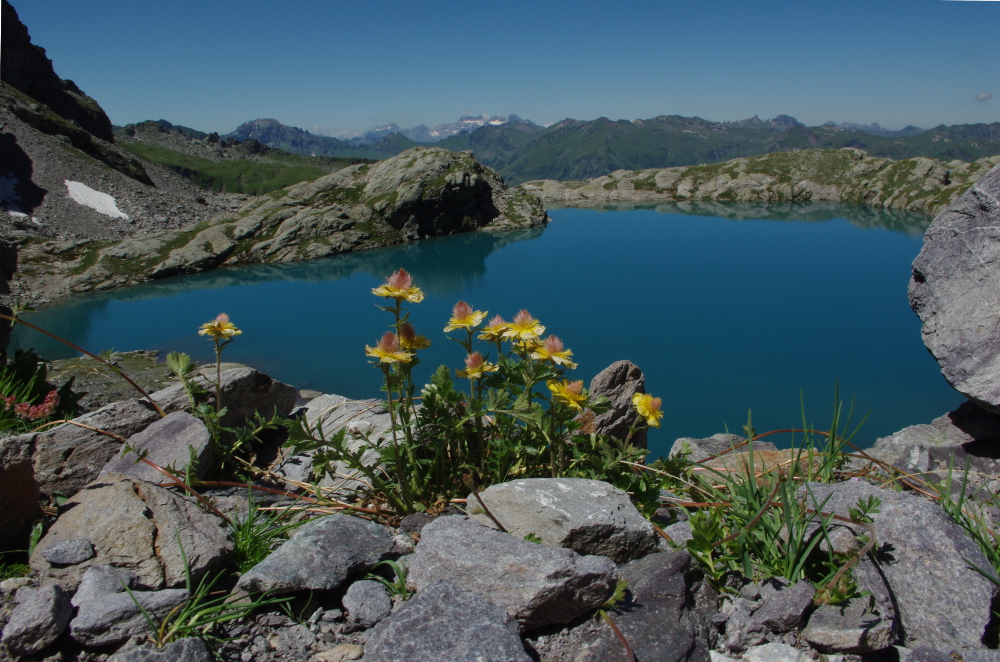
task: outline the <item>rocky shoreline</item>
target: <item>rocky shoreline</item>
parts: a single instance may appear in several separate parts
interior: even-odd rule
[[[922,157],[898,161],[870,156],[860,149],[844,148],[836,150],[803,150],[736,159],[718,164],[630,171],[621,169],[608,175],[580,182],[537,180],[524,183],[524,188],[549,204],[592,207],[679,202],[710,201],[747,203],[805,201],[830,201],[876,208],[914,211],[937,214],[1000,161],[1000,155],[970,163],[956,160],[946,163]]]

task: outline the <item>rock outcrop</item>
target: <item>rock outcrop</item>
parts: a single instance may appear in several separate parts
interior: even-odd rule
[[[995,167],[936,218],[926,233],[922,250],[913,263],[913,273],[909,288],[910,305],[921,319],[924,343],[938,362],[945,377],[953,387],[982,406],[1000,414],[1000,230],[1000,167]]]
[[[717,164],[642,170],[618,170],[608,175],[580,182],[536,180],[522,185],[547,203],[574,206],[593,206],[699,200],[736,202],[829,201],[858,204],[871,207],[937,213],[1000,161],[1000,156],[981,159],[972,163],[956,160],[946,163],[923,157],[902,160],[874,157],[859,149],[844,148],[832,150],[802,150],[739,158]]]
[[[53,243],[36,245],[25,259],[33,278],[58,277],[66,293],[94,290],[212,269],[221,265],[297,261],[386,246],[429,237],[480,230],[503,231],[540,226],[549,220],[538,199],[520,189],[508,189],[496,172],[477,163],[469,154],[422,146],[373,165],[358,165],[248,201],[237,212],[185,228],[144,233],[111,245],[92,242],[63,249]],[[51,251],[61,252],[56,273],[52,273]]]

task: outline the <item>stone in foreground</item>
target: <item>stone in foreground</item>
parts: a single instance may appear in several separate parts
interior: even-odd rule
[[[994,584],[970,566],[989,568],[990,564],[976,545],[937,505],[922,497],[875,487],[861,481],[848,481],[832,485],[815,483],[806,484],[818,504],[829,498],[822,510],[846,517],[859,500],[874,496],[881,500],[881,512],[874,514],[872,524],[879,547],[873,551],[881,573],[856,573],[860,590],[870,590],[876,596],[885,592],[885,588],[871,583],[885,578],[898,607],[896,614],[906,647],[916,648],[924,644],[942,648],[983,648],[982,639],[990,618],[992,601],[996,591]],[[856,534],[865,533],[859,527]]]
[[[805,580],[801,580],[793,585],[779,588],[765,593],[761,606],[753,615],[755,620],[776,632],[786,632],[802,622],[806,610],[811,606],[816,590],[812,584]]]
[[[301,590],[331,590],[337,588],[352,575],[366,570],[385,558],[394,547],[393,535],[387,528],[376,523],[342,514],[335,514],[321,517],[297,528],[290,539],[240,578],[237,586],[246,591],[278,594]]]
[[[799,650],[786,644],[780,643],[769,643],[762,645],[753,647],[747,650],[743,658],[747,662],[811,662],[811,658],[806,655]]]
[[[446,581],[438,580],[426,586],[396,612],[377,626],[370,634],[364,657],[366,662],[470,662],[528,662],[532,660],[525,651],[518,634],[518,625],[505,610],[473,593],[462,589]]]
[[[543,545],[569,548],[583,555],[607,556],[617,563],[626,562],[659,550],[658,538],[651,524],[639,513],[625,492],[605,482],[579,478],[534,478],[512,481],[491,486],[478,495],[488,509],[512,535],[522,539],[531,534],[540,539]],[[485,513],[474,494],[470,494],[467,501],[471,519],[492,528],[497,525]]]
[[[890,646],[896,637],[891,622],[867,611],[863,602],[858,600],[852,600],[846,606],[822,605],[810,616],[808,624],[800,636],[818,650],[825,653],[864,653],[882,650]]]
[[[910,304],[921,320],[924,343],[938,363],[945,377],[954,388],[979,404],[1000,414],[1000,231],[1000,165],[991,170],[936,217],[925,234],[922,250],[913,263],[913,271],[908,291]]]
[[[363,580],[352,583],[342,599],[342,604],[346,612],[351,625],[358,629],[367,629],[372,627],[388,615],[392,609],[392,601],[386,589],[380,582],[371,580]]]
[[[145,645],[120,651],[108,658],[107,662],[212,662],[213,658],[208,648],[202,640],[195,638],[185,638],[168,644],[161,649],[149,645]]]
[[[171,611],[188,600],[188,592],[183,589],[169,589],[164,591],[121,593],[111,594],[81,605],[77,615],[70,623],[70,635],[73,640],[85,646],[94,647],[121,643],[133,636],[151,634],[152,630],[137,602],[149,613],[155,623],[159,623]]]
[[[193,460],[192,474],[202,479],[211,466],[213,448],[212,439],[206,426],[201,420],[186,412],[180,411],[169,414],[128,439],[128,446],[135,450],[126,452],[124,448],[102,468],[100,475],[116,473],[133,477],[152,483],[159,483],[169,480],[159,471],[141,460],[135,451],[144,452],[146,459],[162,467],[175,469],[183,473],[188,464]]]
[[[588,433],[605,434],[623,441],[627,438],[637,416],[632,400],[633,395],[645,392],[645,378],[639,367],[628,361],[623,360],[613,363],[595,376],[590,383],[591,396],[603,396],[609,399],[610,407],[605,413],[596,415],[584,427],[583,432]],[[642,449],[647,446],[647,428],[643,425],[632,436],[629,443]]]
[[[51,545],[44,550],[43,558],[50,563],[56,565],[74,565],[90,559],[94,557],[94,550],[91,541],[85,537],[76,539],[65,539]]]
[[[600,556],[582,556],[569,549],[549,547],[526,541],[522,538],[488,528],[462,516],[445,516],[424,527],[414,555],[408,564],[408,580],[419,591],[439,580],[449,581],[506,609],[521,625],[525,631],[546,625],[567,623],[579,616],[602,605],[613,591],[617,581],[615,566],[608,558]]]
[[[72,615],[72,606],[68,598],[59,586],[51,584],[38,589],[22,588],[17,593],[18,603],[3,630],[2,641],[10,652],[27,655],[40,652],[56,641],[69,622]]]
[[[621,574],[628,582],[626,602],[609,614],[630,644],[638,659],[662,662],[708,662],[709,611],[714,613],[717,595],[712,589],[700,600],[697,594],[706,588],[696,581],[700,574],[686,550],[653,554],[620,567]],[[606,662],[626,659],[621,642],[603,620],[597,619],[580,624],[569,631],[568,636],[559,636],[558,649],[565,652],[565,658],[578,662]]]
[[[83,575],[78,587],[71,601],[73,606],[79,607],[88,602],[104,596],[121,592],[128,588],[135,589],[139,579],[138,575],[125,569],[121,569],[108,565],[96,565],[90,567]]]

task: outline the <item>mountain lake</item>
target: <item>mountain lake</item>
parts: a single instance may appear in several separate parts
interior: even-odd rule
[[[548,227],[514,233],[461,235],[308,262],[228,268],[101,293],[74,296],[25,315],[26,319],[92,351],[150,349],[187,352],[202,363],[214,361],[211,341],[196,334],[199,326],[225,311],[243,332],[225,351],[224,360],[246,363],[298,388],[362,398],[380,397],[381,372],[365,359],[364,345],[374,345],[392,319],[370,292],[398,267],[408,269],[427,296],[421,304],[408,304],[414,325],[433,341],[416,370],[421,384],[439,364],[463,368],[464,351],[441,332],[457,300],[508,319],[525,307],[570,349],[579,365],[572,376],[586,382],[615,360],[630,359],[645,372],[647,392],[663,398],[664,424],[649,435],[652,458],[666,454],[676,437],[703,437],[727,430],[740,433],[750,410],[757,432],[801,426],[803,419],[821,429],[829,427],[837,386],[846,411],[854,400],[854,423],[868,415],[854,442],[863,447],[910,424],[925,423],[955,408],[963,399],[947,383],[922,343],[919,321],[908,305],[906,292],[911,266],[930,220],[927,216],[854,207],[811,205],[749,206],[701,204],[625,210],[552,209]],[[24,327],[16,328],[11,349],[33,347],[48,360],[75,356],[73,350]]]

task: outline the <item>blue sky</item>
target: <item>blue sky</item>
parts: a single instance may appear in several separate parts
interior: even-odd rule
[[[727,0],[577,2],[393,2],[314,0],[296,2],[208,0],[159,3],[116,0],[11,0],[36,44],[46,48],[59,76],[71,79],[100,102],[116,125],[159,118],[206,131],[228,132],[246,120],[269,117],[321,133],[358,132],[392,121],[404,127],[452,122],[462,113],[516,114],[544,125],[567,117],[633,119],[669,114],[728,120],[787,113],[812,126],[827,121],[877,122],[888,128],[997,121],[1000,117],[1000,2],[894,1],[873,0],[740,2]]]

